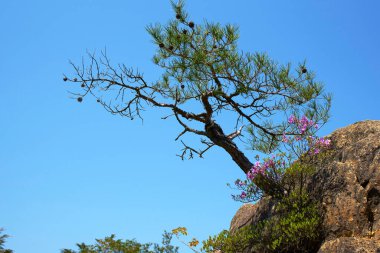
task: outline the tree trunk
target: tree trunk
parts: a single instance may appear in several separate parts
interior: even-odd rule
[[[223,133],[223,131],[219,125],[213,121],[212,121],[205,124],[205,130],[208,138],[216,145],[221,147],[231,156],[234,161],[242,170],[246,175],[253,165],[245,155],[244,153],[240,151],[236,144]]]

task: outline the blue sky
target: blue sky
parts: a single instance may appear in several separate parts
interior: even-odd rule
[[[114,232],[120,238],[134,238],[142,242],[160,242],[162,231],[185,225],[192,236],[202,239],[229,227],[229,222],[240,205],[230,198],[231,190],[225,185],[244,176],[226,153],[217,148],[208,153],[205,159],[182,161],[176,156],[181,146],[174,140],[180,129],[173,121],[159,119],[166,114],[156,110],[146,112],[144,122],[127,120],[107,113],[90,98],[79,104],[66,92],[71,88],[62,81],[63,74],[73,73],[68,61],[79,62],[87,52],[106,48],[113,63],[122,62],[143,71],[150,81],[160,75],[151,60],[155,48],[145,30],[146,25],[157,22],[165,23],[173,14],[168,1],[90,0],[42,1],[14,1],[0,2],[1,59],[0,64],[0,181],[1,187],[0,224],[10,236],[7,245],[18,253],[51,253],[63,248],[73,248],[76,242],[90,243]],[[196,24],[205,20],[240,25],[240,44],[241,50],[266,52],[280,63],[298,63],[306,59],[309,67],[315,71],[318,79],[324,82],[327,91],[333,93],[333,104],[330,122],[320,131],[320,135],[325,135],[338,128],[366,119],[380,119],[380,82],[378,77],[380,65],[379,0],[359,1],[261,1],[187,0],[187,9]]]

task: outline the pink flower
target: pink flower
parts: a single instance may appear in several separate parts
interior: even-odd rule
[[[303,115],[300,121],[301,124],[304,124],[308,122],[308,118],[304,115]]]
[[[254,169],[252,169],[247,173],[247,177],[249,180],[253,180],[255,175],[255,172],[254,174],[252,170]]]
[[[243,199],[247,197],[247,194],[244,192],[243,191],[240,195],[241,198]]]
[[[331,140],[322,138],[321,138],[316,141],[316,145],[317,145],[321,146],[326,147],[330,146],[331,142]]]
[[[273,168],[275,165],[274,158],[270,159],[269,159],[264,162],[264,169]]]
[[[291,115],[288,120],[289,125],[290,124],[294,124],[296,121],[297,120],[295,116],[293,115]]]

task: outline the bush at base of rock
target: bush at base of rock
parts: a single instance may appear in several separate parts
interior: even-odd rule
[[[214,252],[218,249],[224,253],[253,252],[308,252],[309,250],[316,251],[320,245],[321,239],[320,229],[321,221],[318,207],[315,203],[311,202],[306,194],[298,195],[292,194],[274,205],[274,215],[266,220],[261,221],[254,225],[244,227],[234,232],[230,232],[225,230],[213,237],[211,237],[203,243],[203,250],[206,252]]]

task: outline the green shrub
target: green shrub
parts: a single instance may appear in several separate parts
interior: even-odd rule
[[[311,202],[306,193],[300,196],[294,193],[284,198],[275,205],[274,214],[269,218],[254,225],[244,227],[233,233],[225,230],[203,242],[203,246],[202,250],[206,252],[213,252],[216,250],[220,250],[224,253],[255,252],[309,252],[318,247],[320,240],[320,227],[321,221],[317,205]]]
[[[13,253],[13,251],[9,249],[5,249],[4,246],[6,239],[10,236],[6,234],[2,234],[3,232],[3,228],[0,228],[0,253]]]
[[[112,235],[103,239],[96,239],[96,244],[89,245],[82,243],[77,244],[78,251],[73,250],[69,249],[62,249],[60,253],[178,253],[178,247],[172,246],[171,244],[172,234],[165,231],[163,235],[162,241],[162,245],[149,243],[144,243],[146,244],[139,243],[134,240],[126,240],[116,239],[115,235]]]

